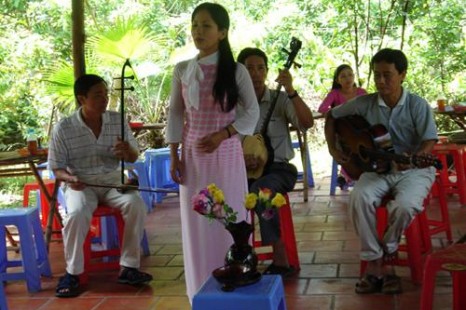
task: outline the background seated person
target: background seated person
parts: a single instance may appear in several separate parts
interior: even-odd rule
[[[274,160],[272,164],[267,166],[262,176],[255,180],[249,180],[249,191],[258,194],[260,188],[269,188],[274,196],[276,192],[287,193],[293,189],[297,179],[297,168],[288,161],[293,158],[294,154],[289,128],[291,124],[301,130],[309,128],[313,125],[313,118],[310,110],[292,86],[292,77],[288,70],[281,70],[276,81],[283,86],[285,91],[280,91],[272,117],[267,129],[267,134],[270,139],[271,146],[274,150]],[[268,71],[268,60],[264,52],[256,48],[247,48],[242,50],[238,56],[238,61],[246,66],[251,77],[260,108],[260,117],[255,132],[259,131],[273,99],[276,95],[276,91],[268,88],[265,84]],[[284,244],[280,237],[279,215],[276,211],[272,219],[266,220],[260,216],[263,210],[260,205],[255,208],[259,220],[262,240],[263,244],[271,244],[273,249],[273,262],[265,269],[265,274],[277,274],[288,275],[294,271],[289,266]],[[245,155],[246,169],[256,169],[257,165],[263,164],[251,155]]]

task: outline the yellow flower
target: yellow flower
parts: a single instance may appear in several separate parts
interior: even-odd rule
[[[272,194],[272,191],[268,188],[261,188],[259,192],[259,199],[265,201],[269,200]]]
[[[219,189],[217,187],[214,183],[212,183],[207,186],[208,191],[212,194]]]
[[[255,208],[257,201],[258,198],[256,194],[254,193],[250,193],[246,195],[245,204],[246,209],[250,210]]]
[[[279,208],[285,205],[286,204],[286,200],[284,196],[280,193],[276,193],[275,197],[273,198],[271,202],[273,207],[274,205],[277,208]]]
[[[222,190],[218,189],[213,192],[213,199],[215,203],[217,203],[222,204],[224,201],[224,195]]]

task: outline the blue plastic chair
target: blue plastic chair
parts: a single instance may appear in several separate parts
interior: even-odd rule
[[[138,179],[139,187],[142,188],[150,189],[152,188],[149,181],[148,171],[144,161],[138,161],[133,164],[135,169],[136,175]],[[149,213],[153,210],[154,206],[154,202],[153,193],[146,191],[140,191],[140,195],[141,197],[144,201],[147,207]]]
[[[170,148],[160,148],[158,149],[149,149],[145,151],[145,164],[147,169],[149,182],[151,188],[158,188],[171,189],[176,192],[179,190],[179,185],[172,180],[170,173]],[[168,194],[165,193],[153,193],[153,198],[156,203],[161,203],[163,198]]]
[[[2,281],[19,280],[26,280],[27,288],[29,292],[37,292],[41,290],[41,275],[51,277],[52,275],[46,247],[44,239],[39,216],[39,212],[37,207],[31,207],[27,208],[18,208],[4,209],[0,210],[0,278]],[[8,260],[5,236],[5,226],[12,225],[17,227],[20,245],[21,260]],[[22,271],[14,272],[7,272],[7,268],[22,266]]]
[[[336,189],[338,185],[337,178],[338,180],[338,173],[340,166],[334,159],[332,162],[332,169],[330,187],[330,195],[335,195]],[[351,182],[345,186],[345,190],[353,186],[355,181],[353,181]]]

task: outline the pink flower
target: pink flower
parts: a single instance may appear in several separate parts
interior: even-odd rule
[[[209,208],[209,201],[208,197],[201,193],[200,194],[193,196],[192,201],[193,209],[197,212],[203,215],[206,215],[210,213]]]

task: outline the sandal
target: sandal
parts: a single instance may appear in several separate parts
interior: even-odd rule
[[[383,283],[383,279],[375,276],[374,275],[366,274],[357,284],[356,282],[355,292],[358,294],[371,294],[380,292],[382,288]]]
[[[55,296],[58,297],[64,298],[75,297],[79,295],[80,294],[79,287],[79,277],[75,275],[72,275],[68,273],[65,273],[65,275],[59,278],[59,281],[56,288],[56,292]]]
[[[292,267],[291,266],[287,267],[283,266],[279,266],[275,265],[272,263],[264,270],[263,274],[268,275],[280,275],[285,278],[290,276],[294,274],[295,273],[295,269]]]
[[[395,275],[385,275],[383,279],[383,283],[382,287],[381,292],[385,294],[398,294],[402,293],[402,291],[401,278]]]
[[[124,284],[135,285],[143,284],[152,280],[153,279],[152,275],[148,274],[149,273],[142,272],[135,268],[125,267],[124,266],[118,278],[118,283]]]

